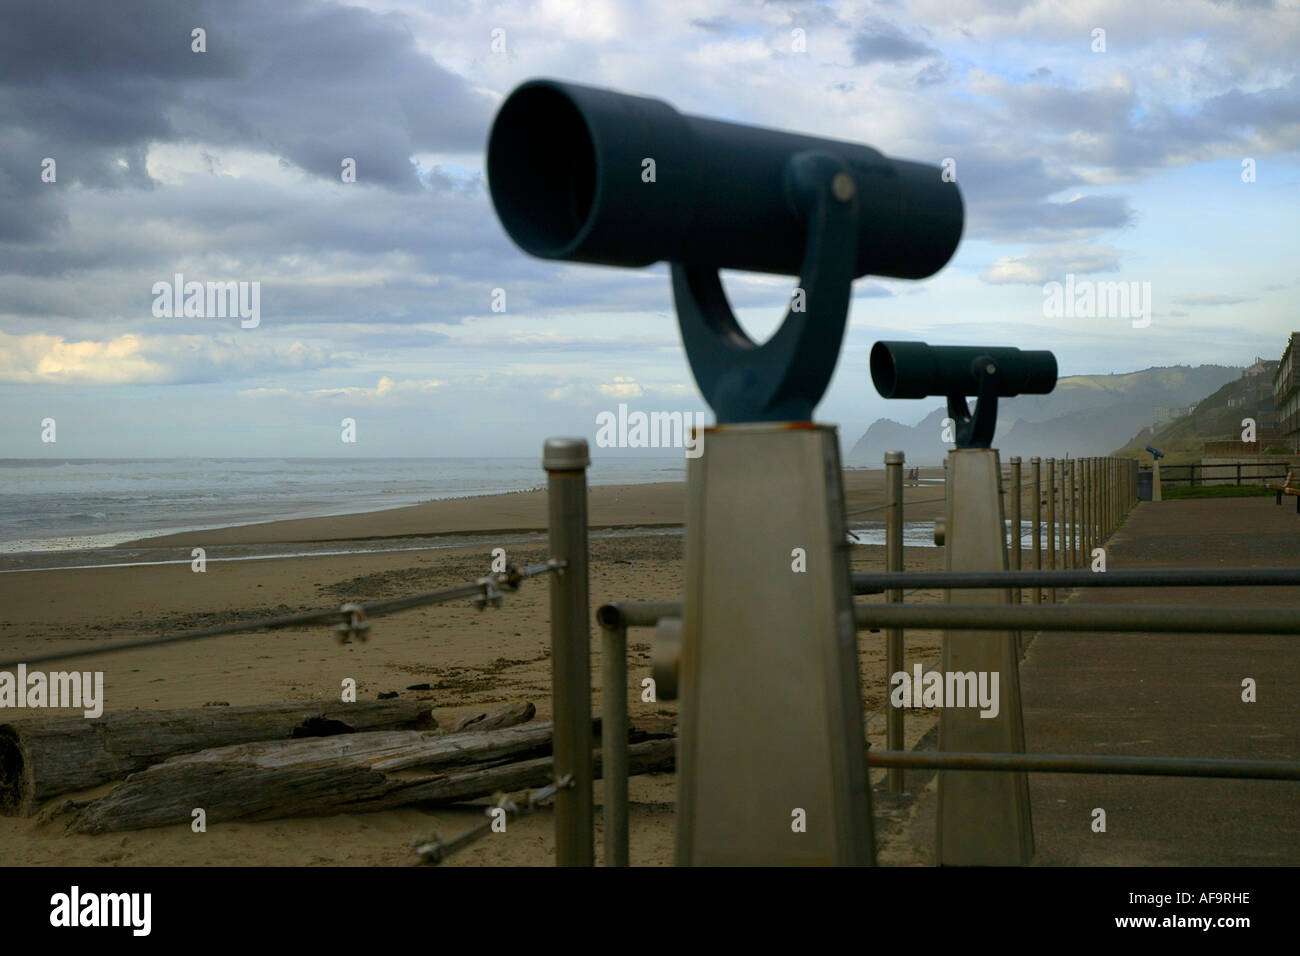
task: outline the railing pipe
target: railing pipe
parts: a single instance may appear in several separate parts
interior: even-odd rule
[[[1080,755],[989,753],[869,751],[868,766],[918,770],[1001,771],[1226,778],[1247,779],[1300,780],[1300,761],[1157,757],[1116,755]]]
[[[1300,635],[1300,608],[1251,608],[1075,605],[1040,606],[929,604],[895,605],[857,602],[855,606],[855,622],[858,629],[900,628],[913,629],[1036,631],[1259,634]]]

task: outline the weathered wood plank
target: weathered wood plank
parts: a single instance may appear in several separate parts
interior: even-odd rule
[[[547,722],[522,727],[444,735],[383,732],[323,740],[250,744],[177,757],[131,776],[109,794],[80,807],[68,826],[77,832],[98,833],[190,823],[194,809],[203,808],[208,825],[238,819],[268,819],[383,810],[414,803],[443,803],[471,799],[498,791],[545,785],[551,768],[550,747],[552,726]],[[674,739],[657,739],[629,746],[630,763],[638,773],[671,767]]]
[[[336,703],[306,701],[237,707],[210,707],[157,711],[124,711],[92,720],[81,717],[34,717],[0,724],[0,814],[33,815],[39,803],[51,797],[104,784],[176,755],[237,743],[371,731],[388,728],[435,728],[428,702],[394,700]]]

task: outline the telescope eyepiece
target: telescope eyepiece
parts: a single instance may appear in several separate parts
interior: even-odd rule
[[[521,86],[504,102],[492,130],[487,155],[487,169],[493,201],[501,220],[513,240],[528,253],[543,258],[564,258],[579,243],[592,215],[598,183],[596,151],[589,128],[573,100],[551,85],[540,83]]]

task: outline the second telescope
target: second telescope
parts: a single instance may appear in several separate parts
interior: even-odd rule
[[[878,341],[870,352],[870,369],[874,385],[881,396],[888,399],[915,399],[936,396],[967,396],[980,394],[980,379],[975,363],[980,358],[992,359],[998,372],[992,379],[998,397],[1010,397],[1020,394],[1045,394],[1051,392],[1056,383],[1058,372],[1055,356],[1049,351],[1024,351],[1012,347],[934,346],[919,342]]]

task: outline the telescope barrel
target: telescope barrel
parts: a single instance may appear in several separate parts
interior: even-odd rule
[[[807,229],[793,199],[788,178],[791,157],[809,151],[836,155],[850,167],[859,210],[855,277],[867,274],[914,279],[930,276],[948,262],[960,238],[964,207],[955,183],[943,181],[938,166],[891,159],[866,146],[685,115],[661,100],[550,80],[532,80],[515,89],[500,107],[490,135],[487,156],[489,186],[496,213],[512,239],[526,252],[539,257],[639,268],[660,261],[798,276],[805,258]],[[654,162],[654,181],[648,181],[646,159]]]
[[[1010,397],[1020,394],[1043,394],[1051,392],[1057,380],[1057,365],[1055,357],[1050,351],[1025,351],[1010,347],[934,346],[919,342],[877,341],[870,354],[870,366],[873,382],[881,396],[887,398],[921,398],[933,396],[966,396],[979,394],[979,384],[974,364],[977,358],[988,357],[996,363],[997,373],[994,379],[999,397]]]

